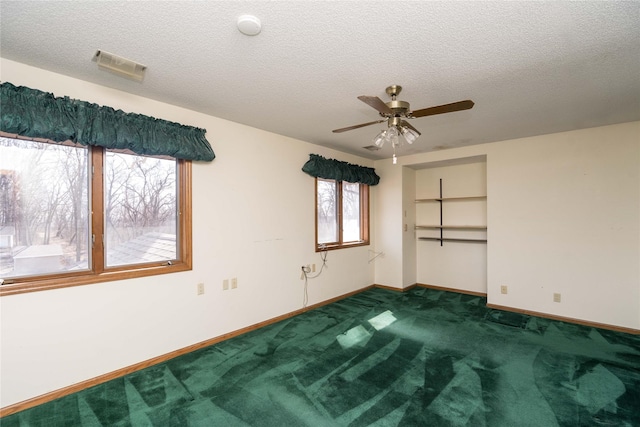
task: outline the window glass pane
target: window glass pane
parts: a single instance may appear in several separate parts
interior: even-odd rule
[[[343,242],[355,242],[361,240],[360,225],[360,184],[354,183],[343,182],[342,192],[343,224]]]
[[[335,180],[327,180],[317,179],[317,222],[318,244],[324,244],[338,241],[338,228],[337,223],[338,219],[337,210],[337,189]]]
[[[105,251],[105,265],[109,267],[154,262],[177,260],[177,161],[161,159],[112,152],[107,151],[104,169]]]
[[[74,147],[5,138],[0,138],[0,277],[5,278],[39,275],[64,271],[87,270],[89,266],[89,249],[88,158],[89,150],[85,147]]]

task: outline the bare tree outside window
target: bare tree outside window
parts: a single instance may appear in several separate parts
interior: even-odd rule
[[[338,207],[337,198],[337,191],[336,182],[332,180],[327,180],[317,179],[317,239],[319,244],[324,244],[338,241],[338,216],[337,211]]]
[[[176,237],[177,233],[177,168],[176,161],[118,153],[107,151],[105,166],[105,227],[106,263],[108,267],[121,265],[177,259]]]
[[[361,228],[360,218],[361,220],[360,205],[360,184],[354,183],[343,182],[342,190],[342,204],[343,212],[342,216],[343,228],[343,242],[356,242],[361,240],[361,236],[360,232]]]
[[[88,151],[86,147],[67,146],[4,138],[0,138],[1,154],[0,169],[0,277],[28,276],[70,270],[85,270],[89,268],[88,248],[89,212],[87,199],[88,195],[88,181],[87,177]]]

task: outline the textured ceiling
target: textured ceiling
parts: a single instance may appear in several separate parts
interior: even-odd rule
[[[330,130],[380,119],[377,112],[356,98],[360,95],[378,96],[388,102],[384,89],[393,83],[404,86],[399,99],[410,102],[413,110],[468,99],[476,103],[472,110],[415,119],[410,122],[424,134],[415,144],[398,149],[401,155],[609,124],[640,120],[640,2],[553,2],[301,1],[210,1],[202,2],[112,1],[0,1],[0,55],[8,59],[259,128],[374,159],[391,157],[390,146],[374,153],[364,149],[384,124],[374,125],[336,135]],[[148,73],[141,84],[99,70],[91,59],[98,48],[148,65]],[[262,22],[262,33],[251,38],[238,32],[235,21],[241,14],[255,14]],[[215,147],[215,129],[209,129],[209,139]]]

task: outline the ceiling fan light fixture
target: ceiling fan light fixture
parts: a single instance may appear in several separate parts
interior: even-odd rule
[[[419,134],[413,130],[405,126],[401,127],[401,132],[407,143],[412,144],[416,141],[420,134]]]
[[[387,131],[388,130],[383,130],[375,136],[373,140],[374,145],[378,147],[382,147],[386,141]]]
[[[386,138],[385,139],[389,141],[394,147],[399,145],[399,134],[398,129],[394,126],[388,129],[386,134]]]

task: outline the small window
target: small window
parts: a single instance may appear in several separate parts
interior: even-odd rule
[[[316,178],[316,251],[349,247],[369,244],[369,186],[364,184],[352,183],[327,179]]]
[[[178,258],[177,238],[178,234],[177,213],[177,162],[173,159],[160,159],[112,152],[107,150],[104,171],[105,182],[104,203],[106,267],[111,267],[161,261],[172,261]]]
[[[0,277],[5,282],[0,288],[1,295],[174,272],[191,269],[191,253],[190,162],[171,158],[159,158],[112,151],[103,148],[0,137]]]

